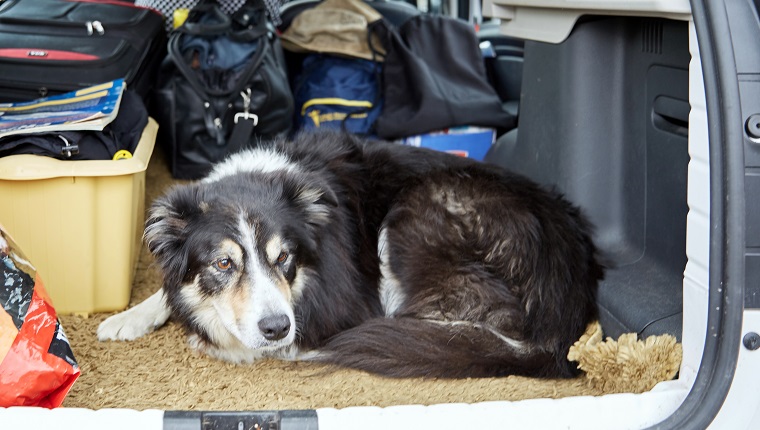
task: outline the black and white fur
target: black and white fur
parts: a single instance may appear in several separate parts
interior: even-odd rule
[[[556,193],[497,167],[438,152],[380,142],[364,141],[338,132],[308,133],[231,156],[200,182],[176,186],[154,203],[146,222],[145,239],[164,276],[163,288],[141,304],[105,320],[98,329],[99,339],[133,339],[154,330],[172,316],[187,329],[192,347],[223,360],[244,363],[263,357],[316,360],[396,377],[479,377],[515,374],[542,377],[570,377],[578,372],[566,358],[569,347],[596,317],[596,288],[603,275],[591,237],[591,227],[576,207]]]

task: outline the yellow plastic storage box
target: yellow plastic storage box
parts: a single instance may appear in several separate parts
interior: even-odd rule
[[[0,158],[0,221],[38,271],[58,313],[86,313],[124,309],[128,304],[137,261],[139,256],[144,218],[145,174],[155,143],[157,123],[151,118],[143,133],[132,158],[117,160],[64,161],[36,155],[18,155]]]

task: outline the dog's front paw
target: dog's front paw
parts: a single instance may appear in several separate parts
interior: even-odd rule
[[[154,325],[135,318],[127,311],[112,316],[108,318],[100,324],[97,330],[97,336],[100,341],[113,340],[134,340],[151,332],[155,327]]]
[[[168,320],[170,312],[164,301],[162,291],[160,290],[152,296],[141,303],[128,310],[112,316],[108,318],[100,324],[97,330],[97,336],[100,341],[111,340],[133,340],[143,336],[153,331],[162,325]]]

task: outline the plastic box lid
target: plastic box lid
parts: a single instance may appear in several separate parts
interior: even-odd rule
[[[78,160],[74,161],[60,160],[54,158],[34,155],[16,155],[4,157],[0,157],[0,180],[33,180],[63,177],[95,177],[129,175],[146,170],[155,144],[155,138],[142,139],[131,158],[116,161],[110,160]],[[150,117],[145,130],[154,137],[157,130],[157,123]]]

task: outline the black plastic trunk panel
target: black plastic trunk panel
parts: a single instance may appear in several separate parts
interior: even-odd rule
[[[596,240],[599,247],[614,264],[601,286],[599,295],[600,319],[606,335],[615,337],[628,331],[644,335],[668,333],[681,337],[683,271],[686,263],[686,189],[688,160],[688,73],[689,55],[687,22],[625,17],[591,17],[578,24],[568,39],[559,44],[526,42],[525,47],[518,137],[516,132],[503,136],[485,159],[524,174],[544,184],[555,186],[583,208],[596,226]]]

